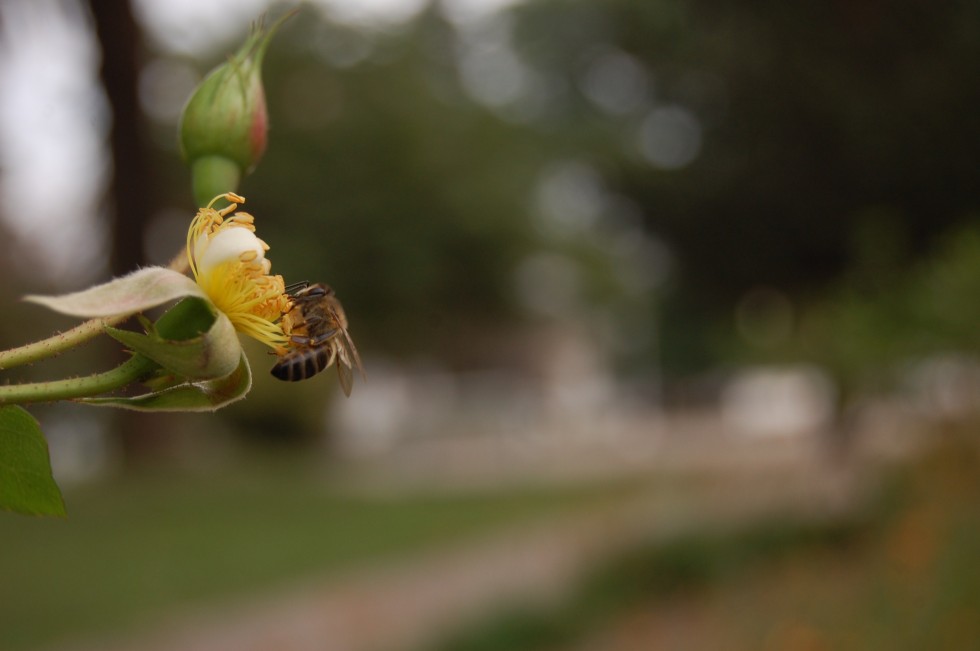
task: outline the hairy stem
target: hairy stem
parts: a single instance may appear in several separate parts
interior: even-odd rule
[[[125,319],[127,316],[105,319],[96,319],[87,321],[66,331],[43,340],[5,351],[0,351],[0,370],[35,362],[61,353],[85,342],[102,333],[105,326],[117,324]]]
[[[0,386],[0,405],[9,404],[21,404],[90,397],[118,389],[141,379],[158,366],[155,362],[138,354],[111,370],[87,376],[53,381]]]

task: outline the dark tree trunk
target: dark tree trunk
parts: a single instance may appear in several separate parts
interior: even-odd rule
[[[113,275],[119,275],[132,271],[143,263],[143,235],[151,193],[143,120],[138,97],[138,78],[140,66],[140,30],[134,19],[129,0],[90,0],[90,5],[102,54],[100,77],[111,107],[112,115],[110,142],[113,167],[113,175],[109,191],[109,213],[112,219],[111,268]]]
[[[142,53],[140,29],[134,18],[129,0],[88,0],[102,55],[100,76],[112,113],[110,144],[113,171],[107,197],[107,213],[111,221],[111,270],[114,277],[130,272],[144,264],[143,243],[146,224],[155,206],[143,117],[139,104],[138,83]],[[164,419],[135,412],[120,412],[117,424],[125,463],[129,466],[140,466],[168,456],[172,446]]]

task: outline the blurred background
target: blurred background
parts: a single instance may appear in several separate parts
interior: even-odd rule
[[[980,540],[980,360],[980,84],[980,4],[967,2],[722,3],[709,0],[319,0],[305,3],[273,40],[263,67],[271,125],[267,155],[241,188],[278,274],[332,284],[343,302],[369,377],[344,400],[332,372],[293,386],[273,380],[265,350],[249,349],[256,384],[246,400],[212,415],[141,415],[61,405],[32,408],[49,440],[56,477],[67,493],[67,522],[0,517],[0,649],[362,649],[369,650],[970,648],[979,635],[980,573],[972,560]],[[181,107],[204,74],[234,51],[257,16],[296,7],[259,0],[3,0],[0,4],[0,236],[11,245],[0,261],[1,346],[17,346],[74,324],[18,300],[22,294],[70,292],[148,264],[163,264],[181,249],[194,204],[175,138]],[[106,341],[54,360],[5,373],[4,382],[61,377],[111,365],[120,353]]]

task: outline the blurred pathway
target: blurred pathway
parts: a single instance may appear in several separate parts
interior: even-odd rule
[[[627,546],[678,534],[696,527],[717,526],[784,513],[827,515],[854,502],[853,482],[815,462],[812,446],[784,446],[771,453],[747,455],[724,473],[712,468],[710,479],[687,483],[678,489],[652,488],[619,504],[537,523],[448,550],[435,551],[329,579],[310,578],[304,585],[223,606],[172,617],[169,624],[152,633],[58,649],[61,651],[401,651],[414,648],[451,629],[494,612],[496,606],[557,598],[583,571]]]

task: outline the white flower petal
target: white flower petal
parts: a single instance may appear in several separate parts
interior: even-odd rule
[[[198,273],[202,276],[208,276],[213,269],[223,263],[239,259],[242,254],[249,251],[254,251],[258,260],[264,259],[264,250],[259,239],[251,230],[241,227],[223,229],[212,237],[203,253],[197,259]]]
[[[192,254],[195,261],[199,261],[206,251],[208,247],[209,241],[208,235],[204,234],[200,234],[194,241]]]

